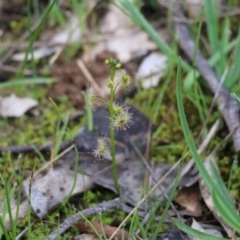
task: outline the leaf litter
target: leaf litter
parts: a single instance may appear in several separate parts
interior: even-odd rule
[[[13,92],[10,96],[6,97],[0,97],[0,116],[5,117],[20,117],[30,109],[38,105],[38,101],[28,97],[22,98],[17,97]]]
[[[107,14],[100,29],[101,34],[111,34],[112,36],[103,42],[96,44],[92,51],[84,56],[86,66],[90,71],[96,81],[100,83],[108,78],[108,73],[100,63],[104,57],[106,52],[112,56],[117,56],[123,62],[127,64],[130,61],[146,55],[151,51],[157,48],[139,28],[131,28],[132,23],[116,8],[111,5],[110,9]],[[33,181],[25,180],[23,186],[24,200],[21,205],[19,215],[23,217],[26,216],[29,193],[31,193],[30,197],[31,207],[39,218],[45,217],[48,212],[59,204],[67,197],[74,182],[74,164],[76,153],[75,151],[70,151],[56,164],[42,174],[34,177]],[[117,147],[117,155],[119,178],[122,191],[122,196],[129,204],[136,205],[142,190],[144,178],[144,167],[137,157],[128,139],[128,134],[132,140],[136,142],[144,155],[146,148],[146,136],[149,120],[140,114],[136,128],[141,129],[141,134],[135,134],[134,130],[126,135],[116,131]],[[97,134],[90,132],[83,127],[75,138],[76,145],[80,153],[79,158],[78,171],[76,180],[77,184],[73,190],[72,194],[78,194],[94,187],[94,185],[100,185],[115,191],[114,185],[112,179],[110,159],[105,159],[99,162],[93,159],[90,153],[96,144],[96,140]],[[58,83],[55,83],[49,93],[55,99],[62,95],[67,95],[76,107],[81,109],[83,106],[83,97],[78,93],[89,85],[84,75],[73,60],[70,63],[59,65],[59,61],[52,70],[52,74],[58,78]],[[199,204],[199,196],[194,185],[189,187],[189,182],[196,177],[197,171],[194,168],[187,172],[179,184],[181,189],[175,199],[178,204],[186,208],[181,214],[193,216],[201,216],[201,208]],[[145,88],[157,86],[163,70],[166,64],[166,57],[159,54],[158,59],[162,58],[162,64],[155,73],[154,67],[148,74],[140,75],[144,61],[141,64],[135,77],[146,78],[146,83],[142,85]],[[94,114],[94,125],[97,131],[101,131],[108,137],[108,122],[103,117],[106,113],[105,109],[99,108]],[[154,168],[154,172],[160,179],[170,168],[171,164],[156,164]],[[176,168],[162,183],[165,191],[168,192],[172,189],[168,188],[178,172]],[[156,189],[154,194],[150,197],[153,202],[158,200],[162,193]],[[203,192],[202,194],[207,204],[208,201]],[[148,78],[149,73],[155,76]],[[134,110],[137,116],[139,114],[135,108]],[[209,209],[215,211],[210,204]],[[153,55],[157,53],[150,53],[149,58]],[[139,43],[133,46],[132,42]],[[191,226],[195,228],[196,223]],[[97,72],[98,65],[100,72]],[[186,197],[190,200],[188,203]],[[109,28],[106,27],[108,22]],[[200,186],[202,187],[200,179]]]

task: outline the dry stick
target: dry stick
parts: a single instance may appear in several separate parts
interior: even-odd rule
[[[234,145],[236,152],[240,152],[240,124],[238,110],[238,104],[237,100],[233,97],[227,89],[222,86],[219,95],[218,100],[220,110],[227,125],[230,132],[237,130],[232,134]],[[197,55],[197,60],[196,64],[199,71],[208,84],[211,89],[214,94],[219,85],[219,81],[214,71],[208,64],[206,60],[199,51]],[[179,41],[182,48],[192,61],[193,59],[195,46],[194,42],[190,38],[190,36],[187,27],[183,24],[176,24],[176,28],[179,35]]]
[[[118,227],[109,239],[109,240],[113,239],[113,238],[115,235],[119,230],[126,222],[137,209],[146,199],[159,185],[160,184],[165,180],[165,179],[173,170],[174,169],[180,164],[180,159],[179,161],[175,163],[167,173],[156,183],[152,189],[150,189],[150,190],[142,199],[137,205],[138,206],[135,206],[129,214],[124,220]]]
[[[94,215],[100,214],[108,211],[111,209],[115,209],[120,210],[127,213],[131,213],[133,209],[127,205],[123,204],[120,198],[115,198],[117,199],[114,199],[98,205],[92,208],[89,208],[82,211],[71,216],[66,219],[59,225],[58,229],[52,232],[45,240],[52,240],[56,239],[57,236],[62,234],[63,233],[73,225],[77,222],[83,219],[83,217],[81,216],[88,217]],[[142,212],[139,211],[137,212],[140,217],[144,217],[146,213]],[[156,217],[155,220],[159,222],[160,217]],[[166,219],[165,223],[170,223],[171,221]]]
[[[229,132],[234,132],[232,136],[235,150],[238,152],[240,151],[240,126],[238,110],[238,104],[237,100],[233,97],[227,89],[222,86],[219,91],[218,102],[221,113],[228,127]],[[212,68],[208,64],[208,63],[201,53],[202,52],[197,53],[196,65],[200,73],[206,81],[214,94],[219,86],[220,82],[218,78]],[[194,57],[195,44],[191,39],[186,25],[182,24],[176,24],[176,29],[178,33],[179,37],[179,42],[181,47],[185,52],[192,61]]]
[[[66,149],[61,153],[59,155],[52,159],[41,167],[40,169],[35,172],[34,172],[33,176],[29,177],[28,179],[29,179],[36,176],[37,175],[52,164],[64,155],[75,147],[75,146],[73,143],[71,146]]]
[[[78,59],[77,62],[78,67],[79,67],[87,79],[97,92],[100,97],[104,99],[105,99],[105,96],[101,89],[95,81],[91,74],[88,70],[84,63],[81,59]]]
[[[65,220],[59,225],[58,229],[52,232],[45,240],[52,240],[56,239],[56,237],[64,232],[69,228],[75,223],[82,219],[81,215],[84,215],[86,217],[93,215],[94,215],[105,212],[113,208],[116,209],[129,213],[129,214],[125,219],[119,226],[113,234],[109,239],[110,240],[114,237],[114,236],[125,223],[129,218],[146,199],[158,186],[171,172],[173,169],[179,165],[180,161],[178,161],[178,162],[174,164],[170,170],[162,177],[148,193],[138,204],[139,205],[135,206],[130,212],[130,208],[124,204],[123,204],[119,198],[100,204],[95,207],[91,208],[81,211],[81,214],[79,213],[75,214],[71,216]],[[139,216],[144,217],[145,215],[144,213],[138,212]],[[165,218],[164,222],[168,223],[172,222],[170,220],[166,219]],[[154,219],[159,220],[159,217]]]
[[[120,199],[121,198],[116,198],[116,199],[100,204],[95,207],[83,210],[81,213],[77,213],[71,216],[65,220],[59,225],[58,229],[52,232],[45,240],[53,240],[57,238],[57,236],[58,236],[64,232],[73,225],[73,224],[82,219],[82,215],[86,217],[94,215],[103,213],[108,211],[111,209],[120,209],[122,203]]]
[[[235,150],[238,152],[240,151],[240,123],[238,111],[238,102],[225,87],[221,86],[219,91],[218,102],[219,108],[224,119],[230,132],[234,132],[232,136]],[[199,72],[205,80],[213,93],[216,94],[216,92],[219,87],[220,82],[215,72],[209,65],[207,61],[199,50],[196,55],[196,66]],[[196,46],[190,35],[187,24],[181,23],[175,23],[175,29],[178,36],[180,46],[187,56],[193,61],[194,61],[195,52]],[[173,12],[174,16],[184,16],[180,5],[174,4]],[[158,3],[166,7],[170,3],[165,3],[168,1],[158,0]]]

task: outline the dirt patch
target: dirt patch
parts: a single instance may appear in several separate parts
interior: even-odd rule
[[[90,85],[86,77],[77,64],[76,60],[73,60],[67,63],[61,63],[59,64],[51,70],[51,75],[58,80],[52,87],[49,91],[49,96],[55,100],[63,95],[67,96],[74,106],[78,109],[82,109],[84,104],[84,100],[81,91],[86,89],[86,87]],[[107,65],[105,65],[104,60],[110,57],[115,57],[115,54],[111,52],[103,52],[98,55],[94,61],[85,62],[84,64],[95,80],[98,85],[109,76],[109,69]]]

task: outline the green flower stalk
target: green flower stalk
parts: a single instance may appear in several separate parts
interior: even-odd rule
[[[120,194],[120,190],[118,182],[117,169],[116,157],[115,140],[115,130],[125,130],[131,124],[132,120],[132,114],[127,107],[121,105],[115,102],[115,97],[117,88],[128,88],[131,83],[131,78],[124,71],[120,80],[115,81],[115,76],[116,70],[120,68],[121,64],[118,59],[108,58],[110,59],[105,60],[105,64],[109,65],[110,73],[110,79],[107,84],[107,85],[110,90],[110,94],[109,99],[110,100],[106,101],[96,96],[96,93],[93,87],[89,88],[86,94],[86,100],[89,107],[94,108],[96,105],[96,99],[97,99],[104,103],[108,109],[109,113],[110,125],[110,144],[111,148],[112,168],[114,183],[117,192]],[[93,152],[96,158],[100,159],[104,157],[108,151],[108,146],[106,140],[103,138],[98,138],[98,145],[97,149]]]

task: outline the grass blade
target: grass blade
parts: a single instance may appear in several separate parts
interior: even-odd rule
[[[181,166],[178,170],[177,176],[174,182],[174,186],[173,187],[170,195],[166,205],[163,212],[162,216],[158,224],[154,233],[151,238],[152,239],[157,239],[157,236],[160,231],[161,228],[165,218],[166,218],[167,212],[173,199],[175,195],[176,191],[179,181],[181,173],[181,168],[182,170]]]
[[[212,189],[212,185],[213,183],[211,178],[206,170],[198,153],[190,131],[188,125],[184,110],[183,103],[181,95],[181,59],[179,59],[177,75],[177,83],[176,88],[177,98],[177,102],[179,114],[179,116],[181,124],[185,138],[186,141],[193,158],[202,177],[210,190]]]
[[[230,89],[231,89],[236,82],[239,78],[240,74],[240,69],[239,65],[240,59],[240,44],[238,44],[235,51],[234,57],[233,57],[231,66],[226,78],[225,82],[225,86]],[[240,31],[239,31],[237,40],[240,40]]]
[[[206,17],[207,24],[207,28],[208,36],[212,52],[212,54],[216,53],[219,49],[218,30],[218,1],[214,0],[208,1],[210,0],[204,0],[204,6]],[[221,65],[222,64],[220,64],[216,66],[216,67],[219,78],[220,77],[222,72],[223,72],[223,69],[220,69]]]
[[[19,86],[26,85],[43,84],[49,84],[55,82],[53,81],[57,81],[53,78],[46,78],[39,77],[35,78],[28,78],[13,80],[7,82],[1,83],[0,84],[0,89],[6,88],[7,87],[11,87],[21,85]]]
[[[228,225],[233,228],[236,232],[240,233],[240,218],[237,214],[237,212],[232,206],[227,199],[224,198],[222,194],[217,187],[214,186],[212,192],[212,197],[214,205],[216,209],[219,214]]]

